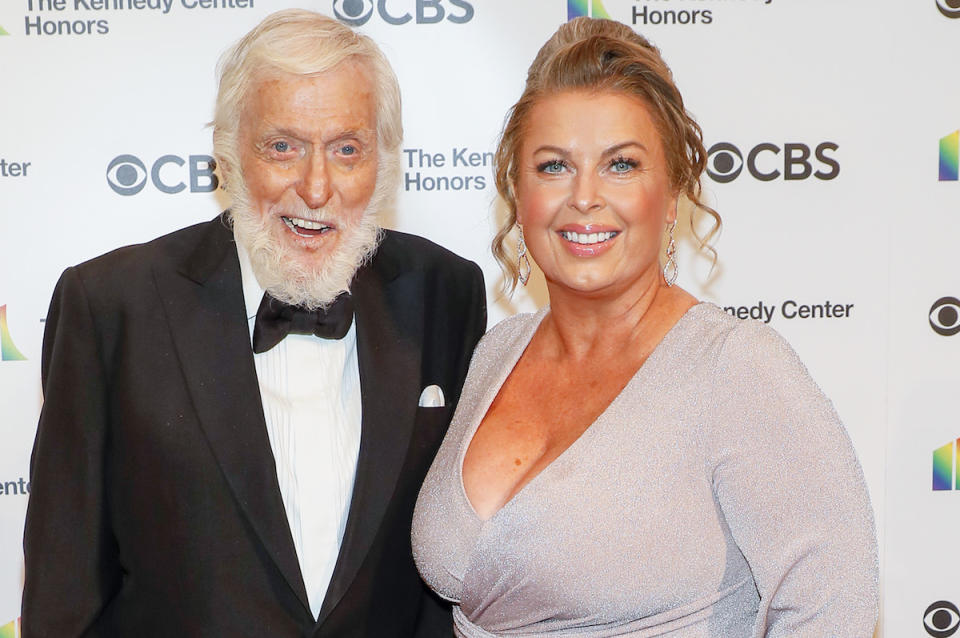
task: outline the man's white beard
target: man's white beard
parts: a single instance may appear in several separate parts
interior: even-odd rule
[[[309,208],[305,205],[298,209],[285,211],[290,216],[319,221],[324,220],[335,225],[338,241],[333,253],[322,248],[312,255],[313,259],[304,259],[304,251],[289,246],[278,237],[278,233],[290,232],[285,228],[278,229],[279,219],[275,214],[263,215],[251,206],[245,184],[237,183],[231,215],[235,238],[248,252],[254,273],[261,287],[278,300],[309,309],[326,308],[343,292],[348,292],[355,273],[374,253],[382,236],[382,232],[376,220],[384,199],[378,188],[359,220],[348,223],[339,215]]]

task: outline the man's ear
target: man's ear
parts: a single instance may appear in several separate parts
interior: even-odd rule
[[[220,189],[224,190],[228,190],[228,185],[232,175],[231,165],[225,160],[219,157],[215,157],[215,168],[220,180]]]

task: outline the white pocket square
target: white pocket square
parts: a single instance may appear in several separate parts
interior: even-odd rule
[[[421,407],[442,407],[445,405],[444,396],[441,388],[436,385],[429,385],[423,389],[420,396],[418,405]]]

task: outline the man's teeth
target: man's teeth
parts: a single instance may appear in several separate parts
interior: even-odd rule
[[[298,228],[315,231],[325,231],[331,227],[321,222],[312,221],[299,218],[282,217],[283,220],[292,231],[296,233]]]
[[[562,231],[561,236],[568,241],[579,244],[594,244],[606,241],[615,236],[617,232],[581,233],[566,231]]]

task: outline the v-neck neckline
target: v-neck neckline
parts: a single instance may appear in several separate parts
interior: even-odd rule
[[[695,309],[706,306],[706,302],[698,302],[686,310],[657,344],[646,359],[620,391],[590,424],[565,448],[551,461],[522,485],[515,493],[487,518],[480,516],[466,492],[463,477],[463,465],[466,453],[490,407],[527,348],[540,325],[551,309],[548,305],[536,313],[527,330],[520,338],[523,342],[523,346],[517,345],[512,357],[505,360],[484,399],[483,409],[474,413],[479,415],[461,441],[457,459],[457,477],[461,495],[471,515],[483,525],[493,520],[514,503],[534,484],[542,481],[540,477],[547,473],[560,461],[571,455],[571,450],[587,444],[580,442],[596,436],[597,428],[638,381],[645,371],[655,366],[663,355],[664,345],[677,338],[678,327],[687,321]]]

